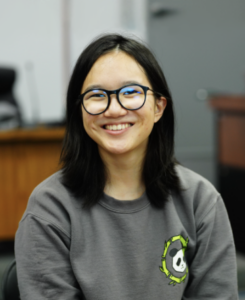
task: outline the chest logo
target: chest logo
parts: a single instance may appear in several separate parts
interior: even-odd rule
[[[188,237],[185,239],[180,235],[177,236],[172,237],[166,242],[165,242],[163,255],[162,256],[162,265],[160,268],[160,270],[167,275],[165,276],[171,280],[169,284],[174,286],[178,283],[184,282],[186,278],[188,273],[188,269],[185,256],[185,252],[187,248],[188,244]]]

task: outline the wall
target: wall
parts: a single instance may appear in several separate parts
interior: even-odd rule
[[[35,118],[42,120],[59,119],[62,114],[61,97],[61,53],[60,49],[61,43],[60,16],[60,9],[59,0],[54,0],[50,1],[46,0],[13,0],[7,1],[1,0],[0,5],[0,38],[1,42],[0,53],[0,65],[10,65],[17,69],[18,73],[18,78],[15,90],[15,94],[20,103],[22,112],[25,120],[30,122]]]
[[[64,102],[68,79],[77,58],[86,45],[97,35],[107,32],[124,32],[135,34],[143,39],[146,39],[146,0],[92,0],[88,1],[82,0],[0,0],[0,38],[1,42],[0,53],[0,65],[12,66],[18,70],[18,78],[15,88],[15,95],[19,101],[25,122],[30,123],[37,121],[41,122],[58,121],[64,118]]]
[[[196,94],[199,89],[205,88],[211,93],[218,93],[245,94],[245,2],[241,0],[215,0],[198,1],[194,0],[178,0],[174,1],[168,0],[148,0],[149,24],[148,30],[149,44],[155,53],[163,68],[173,95],[177,120],[176,141],[176,151],[177,157],[182,163],[200,173],[215,183],[215,152],[217,140],[215,134],[214,115],[208,106],[207,101],[198,101]],[[166,12],[158,15],[153,13],[155,7],[161,8]]]

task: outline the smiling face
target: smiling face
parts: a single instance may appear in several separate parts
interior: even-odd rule
[[[99,115],[90,115],[82,108],[83,125],[87,133],[97,144],[101,154],[109,154],[115,155],[128,153],[133,151],[137,155],[144,155],[147,145],[149,136],[155,123],[161,118],[166,105],[166,99],[163,97],[155,100],[153,93],[148,90],[146,101],[143,107],[134,111],[130,111],[123,108],[118,102],[115,94],[111,95],[111,102],[109,108],[103,113]],[[100,57],[93,65],[84,82],[81,90],[81,94],[94,87],[109,90],[115,90],[128,84],[138,84],[152,88],[150,83],[142,67],[129,55],[121,51],[114,51]]]

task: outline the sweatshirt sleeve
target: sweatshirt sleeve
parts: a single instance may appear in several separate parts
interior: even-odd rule
[[[20,223],[19,228],[16,234],[15,243],[15,252],[17,267],[17,271],[18,281],[21,299],[26,300],[66,299],[73,300],[84,299],[72,270],[69,255],[70,239],[67,233],[65,232],[55,224],[51,224],[47,221],[35,215],[27,214]]]
[[[217,300],[238,300],[238,294],[237,277],[236,258],[233,237],[227,213],[223,201],[219,195],[215,204],[212,208],[199,223],[197,227],[197,246],[195,255],[190,266],[190,273],[189,282],[183,297],[183,300],[204,300],[208,299]]]

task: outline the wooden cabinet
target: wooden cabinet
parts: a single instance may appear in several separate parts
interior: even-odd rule
[[[216,112],[217,144],[217,170],[219,190],[224,200],[228,212],[232,227],[237,250],[245,253],[245,231],[244,214],[245,192],[245,96],[217,96],[210,99],[210,105]]]
[[[59,159],[64,133],[64,128],[37,128],[35,129],[22,129],[0,132],[0,240],[4,240],[13,239],[20,220],[26,207],[28,199],[32,191],[39,183],[59,169]]]
[[[218,96],[220,97],[215,97],[210,100],[211,107],[216,110],[217,116],[217,126],[218,148],[218,161],[223,165],[245,169],[245,97],[233,96]]]

